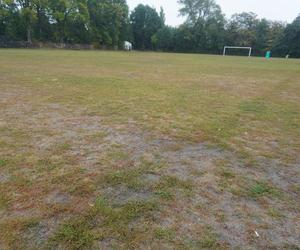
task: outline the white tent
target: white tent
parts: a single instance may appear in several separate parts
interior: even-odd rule
[[[130,51],[134,48],[133,47],[132,43],[131,43],[127,41],[125,41],[124,44],[124,49],[128,51]]]

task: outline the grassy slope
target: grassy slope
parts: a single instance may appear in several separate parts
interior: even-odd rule
[[[8,92],[30,91],[30,95],[24,95],[20,101],[32,105],[32,112],[47,104],[54,103],[79,109],[84,108],[89,116],[99,116],[107,126],[125,125],[133,121],[138,128],[153,134],[164,135],[179,141],[197,143],[206,142],[233,152],[248,167],[256,166],[262,156],[269,160],[279,161],[283,164],[299,164],[300,138],[300,61],[275,59],[267,61],[261,58],[228,57],[178,54],[105,52],[93,51],[25,50],[0,50],[0,87]],[[28,128],[20,126],[20,121],[0,115],[1,121],[0,134],[3,139],[0,140],[0,168],[9,168],[15,177],[10,184],[1,184],[1,190],[8,194],[14,193],[16,189],[21,193],[32,185],[39,189],[41,184],[26,183],[33,181],[24,179],[18,167],[19,162],[31,156],[29,163],[35,167],[42,157],[33,151],[29,153],[18,150],[34,136]],[[132,218],[130,204],[120,209],[121,217],[116,219],[117,211],[100,202],[96,209],[112,218],[107,227],[114,228],[117,220],[126,226]],[[75,222],[65,225],[65,231],[58,232],[54,240],[76,237],[71,231],[86,218],[77,218]],[[70,246],[75,248],[93,240],[88,223],[78,234],[84,241]],[[264,193],[272,193],[273,189],[263,184],[259,183],[249,190],[254,196]],[[12,209],[13,201],[3,193],[0,199],[0,209]],[[170,238],[173,233],[163,229],[153,229],[153,235],[164,238]],[[148,212],[154,209],[154,204],[137,204],[137,213]],[[16,222],[21,233],[24,225],[37,223],[33,221],[10,222],[4,224],[9,228]],[[65,166],[63,151],[72,146],[66,143],[57,150],[61,153],[61,166]],[[83,183],[92,198],[96,184],[92,181],[92,188]],[[13,98],[2,104],[3,110],[16,102]],[[15,145],[11,145],[5,138],[15,139]],[[232,175],[226,171],[222,174],[229,180]],[[11,245],[15,236],[10,235],[12,241],[8,240],[5,244]],[[49,183],[46,189],[51,190],[53,184]],[[299,186],[294,186],[295,192],[299,192]],[[168,196],[164,189],[158,191]],[[208,240],[208,244],[213,246],[214,242]],[[120,155],[113,154],[109,159],[113,158]],[[71,214],[78,213],[72,210]]]

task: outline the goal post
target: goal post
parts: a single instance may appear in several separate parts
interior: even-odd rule
[[[252,53],[252,47],[246,47],[232,46],[224,46],[223,55],[224,56],[226,55],[226,51],[229,49],[242,49],[247,50],[249,51],[248,56],[250,57]]]

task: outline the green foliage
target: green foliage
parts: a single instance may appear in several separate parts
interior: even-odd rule
[[[115,47],[121,47],[123,42],[127,36],[126,32],[128,32],[128,7],[125,0],[120,0],[114,1],[108,0],[104,0],[100,1],[94,0],[89,0],[87,5],[90,18],[89,23],[90,21],[91,39],[92,41],[102,46]]]
[[[165,51],[174,51],[175,47],[175,35],[176,29],[172,27],[168,26],[164,26],[158,30],[157,33],[152,36],[152,45],[154,49]]]
[[[219,5],[218,6],[214,0],[192,0],[194,1],[186,0],[179,0],[179,3],[184,6],[180,9],[180,11],[181,15],[186,16],[187,16],[188,23],[189,22],[194,25],[196,23],[200,21],[207,21],[212,18],[214,18],[221,13],[221,9]]]
[[[128,7],[125,0],[120,0],[116,1],[110,0],[51,0],[43,0],[41,1],[31,0],[0,1],[0,37],[4,36],[7,40],[26,40],[31,43],[34,40],[74,43],[95,43],[112,47],[115,46],[121,46],[126,36],[128,21]]]
[[[152,43],[155,43],[154,39],[152,39],[153,35],[155,35],[158,30],[163,26],[163,22],[162,17],[160,17],[156,10],[147,5],[145,5],[139,4],[134,10],[131,14],[130,19],[132,26],[133,35],[135,44],[135,48],[140,49],[144,49],[148,50],[152,49]]]
[[[285,46],[283,49],[285,53],[289,54],[293,57],[300,57],[300,14],[292,23],[287,26],[284,32],[284,36],[282,40],[282,42]]]
[[[240,46],[253,46],[253,54],[262,56],[270,49],[275,56],[282,56],[288,54],[293,57],[300,57],[299,50],[300,17],[296,18],[294,22],[286,26],[284,23],[258,18],[256,14],[251,12],[245,12],[233,15],[230,19],[226,20],[219,5],[213,0],[180,0],[181,9],[179,10],[181,15],[186,17],[186,21],[177,28],[165,26],[165,14],[162,8],[158,11],[147,5],[140,4],[130,13],[126,0],[10,0],[1,0],[0,5],[0,39],[6,41],[14,41],[25,40],[29,43],[36,41],[47,41],[67,43],[75,43],[94,44],[96,48],[108,48],[119,49],[124,47],[124,41],[132,41],[135,49],[148,50],[211,53],[220,53],[225,44]],[[228,52],[242,55],[242,51]]]
[[[203,52],[207,51],[211,52],[216,53],[224,46],[225,24],[225,19],[224,15],[221,10],[220,6],[215,3],[215,1],[207,0],[195,0],[191,1],[187,0],[180,0],[179,3],[184,6],[180,10],[181,15],[186,16],[187,20],[185,24],[177,31],[186,33],[184,34],[178,34],[177,40],[179,37],[179,46],[180,50],[191,50],[195,52]],[[185,48],[181,48],[182,44],[186,44],[184,43],[189,43],[189,47]],[[180,41],[182,39],[186,41]]]

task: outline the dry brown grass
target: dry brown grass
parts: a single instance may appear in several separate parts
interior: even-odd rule
[[[275,59],[268,61],[258,58],[249,58],[175,54],[39,50],[0,50],[0,249],[32,249],[51,248],[75,249],[148,248],[154,249],[175,248],[182,249],[273,248],[297,248],[300,244],[300,202],[299,198],[300,178],[300,61]]]

